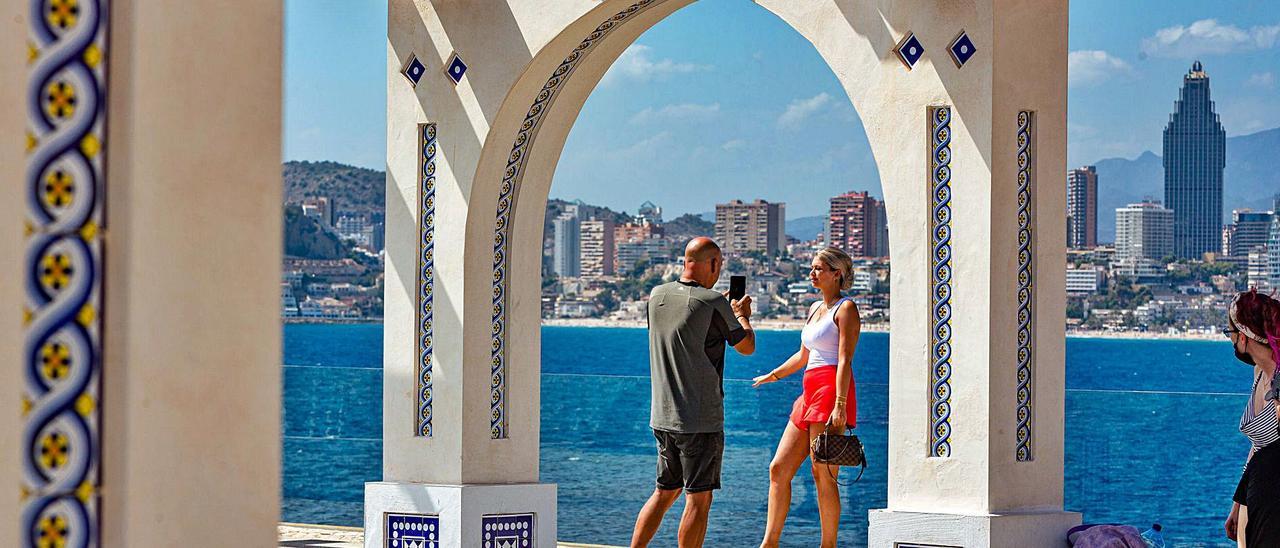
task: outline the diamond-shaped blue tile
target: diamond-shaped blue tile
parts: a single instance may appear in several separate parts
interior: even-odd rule
[[[910,69],[923,57],[924,49],[920,41],[915,37],[913,33],[909,33],[899,44],[896,51],[901,61]]]
[[[975,53],[976,49],[966,32],[962,30],[960,34],[955,38],[949,47],[949,51],[953,60],[958,67],[962,67]]]
[[[439,516],[434,515],[387,513],[385,516],[383,548],[437,548],[439,541]]]
[[[459,83],[468,69],[468,65],[460,58],[457,53],[451,54],[451,56],[446,66],[446,74],[455,84]]]
[[[425,65],[414,55],[411,54],[411,58],[402,71],[402,72],[411,82],[416,87],[425,73],[426,69]]]

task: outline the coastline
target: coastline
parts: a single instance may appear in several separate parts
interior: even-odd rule
[[[1223,339],[1218,333],[1174,333],[1130,331],[1066,330],[1066,337],[1074,339],[1158,340],[1171,341],[1218,341]],[[621,320],[598,318],[545,318],[540,321],[542,326],[561,327],[615,328],[647,328],[646,322],[641,320]],[[335,319],[303,318],[281,318],[284,324],[382,324],[383,318]],[[764,319],[753,322],[753,328],[762,331],[800,331],[805,323],[798,319],[783,320],[773,319]],[[881,333],[890,333],[889,323],[867,323],[862,326],[862,332]]]
[[[1221,335],[1202,333],[1180,333],[1174,334],[1155,332],[1125,331],[1093,331],[1069,330],[1066,334],[1066,338],[1080,338],[1142,340],[1207,341],[1216,341],[1222,339]],[[563,318],[547,318],[542,320],[542,326],[565,327],[627,328],[646,328],[646,322],[639,320],[619,320],[596,318],[569,319]],[[776,320],[769,319],[751,322],[754,328],[761,331],[800,331],[805,323],[801,320]],[[862,326],[862,332],[889,333],[890,329],[889,323],[867,323]]]

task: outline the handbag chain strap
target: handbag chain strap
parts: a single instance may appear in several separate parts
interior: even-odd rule
[[[865,448],[864,451],[864,455],[862,464],[859,469],[858,476],[852,481],[848,483],[841,483],[838,478],[838,471],[832,468],[838,468],[838,465],[828,465],[828,472],[831,476],[833,480],[838,486],[847,487],[851,486],[855,483],[860,480],[866,469]],[[825,431],[818,435],[820,440],[824,436],[830,435]],[[829,417],[827,423],[828,429],[831,425],[831,420]],[[849,430],[846,425],[845,432]]]

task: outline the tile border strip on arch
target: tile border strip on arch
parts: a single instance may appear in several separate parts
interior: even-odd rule
[[[507,357],[506,353],[508,277],[512,221],[530,149],[541,127],[540,123],[573,71],[600,41],[634,16],[666,0],[640,0],[615,14],[599,25],[570,52],[557,67],[545,83],[527,111],[525,118],[515,137],[508,159],[497,202],[494,241],[492,306],[491,385],[491,439],[508,438],[506,406]]]
[[[22,467],[20,489],[20,545],[35,546],[38,541],[71,546],[95,546],[100,543],[101,417],[103,359],[102,320],[106,174],[107,46],[110,1],[31,0],[29,7],[25,101],[27,117],[24,187],[25,194],[23,344],[22,400]]]
[[[416,332],[418,344],[418,361],[416,374],[417,386],[417,409],[415,425],[415,437],[432,437],[432,416],[433,322],[434,246],[434,230],[437,142],[437,125],[433,123],[419,124],[419,167],[420,171],[418,191],[419,217],[419,251],[417,275],[417,310]]]
[[[1035,137],[1034,112],[1024,110],[1018,112],[1017,154],[1018,176],[1018,266],[1017,359],[1016,460],[1020,462],[1034,461],[1033,416],[1034,387],[1033,383],[1034,349],[1034,315],[1033,311],[1034,293],[1033,261],[1035,244],[1033,231],[1034,219],[1034,169]]]
[[[930,335],[931,363],[930,407],[931,411],[930,457],[950,457],[951,410],[952,338],[951,316],[952,270],[951,149],[951,120],[952,110],[950,106],[933,106],[928,109],[931,140],[930,170],[931,176],[931,207],[930,228],[932,248],[930,259],[931,284],[930,305],[932,322]]]

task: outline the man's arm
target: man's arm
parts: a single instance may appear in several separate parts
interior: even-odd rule
[[[750,323],[751,309],[751,296],[744,296],[741,300],[731,301],[731,306],[736,320],[745,334],[739,341],[733,344],[733,348],[742,355],[750,355],[754,353],[755,349],[755,333]]]

